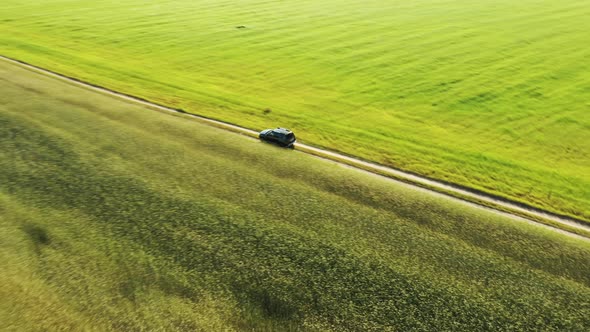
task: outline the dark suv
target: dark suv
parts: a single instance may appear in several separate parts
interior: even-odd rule
[[[281,128],[277,128],[275,129],[267,129],[260,132],[259,137],[261,140],[277,144],[279,146],[292,148],[296,140],[295,136],[293,132],[287,129]]]

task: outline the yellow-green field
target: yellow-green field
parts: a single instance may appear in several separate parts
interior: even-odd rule
[[[281,125],[292,128],[303,141],[400,168],[473,188],[569,216],[590,220],[590,47],[590,2],[583,0],[543,1],[535,0],[511,1],[505,0],[385,1],[381,0],[223,1],[184,0],[174,1],[26,1],[4,0],[0,5],[0,53],[68,75],[174,107],[256,129]]]
[[[0,62],[0,303],[0,329],[24,331],[83,330],[296,331],[456,330],[461,331],[586,331],[590,323],[590,243],[513,220],[439,196],[433,195],[294,151],[281,149],[176,116],[151,111]]]

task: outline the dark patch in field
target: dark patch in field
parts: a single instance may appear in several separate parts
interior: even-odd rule
[[[242,25],[240,25],[235,27],[238,29],[246,29],[246,26]]]
[[[39,246],[49,245],[51,242],[50,238],[45,228],[39,226],[28,224],[23,227],[23,229],[29,236],[37,248],[41,247]]]
[[[247,295],[250,301],[256,304],[263,312],[267,317],[278,319],[282,319],[289,320],[293,318],[297,311],[287,302],[280,299],[272,294],[267,290],[259,288],[255,288],[248,291]]]
[[[267,108],[263,110],[263,114],[264,114],[266,115],[271,113],[273,111],[269,108]]]
[[[136,290],[135,284],[130,280],[126,280],[119,285],[119,292],[123,297],[132,302],[135,302],[136,300],[135,294]]]

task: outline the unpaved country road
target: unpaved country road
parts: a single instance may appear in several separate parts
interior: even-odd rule
[[[393,181],[436,194],[452,198],[465,204],[472,205],[504,215],[509,216],[516,221],[538,225],[569,236],[589,241],[590,238],[583,236],[534,220],[536,218],[547,220],[573,228],[590,232],[590,226],[548,212],[522,206],[522,205],[454,186],[389,167],[376,164],[341,154],[300,143],[295,143],[295,149],[308,154],[335,162],[345,166],[356,168],[360,171],[372,173],[388,181]],[[258,132],[253,130],[181,111],[160,105],[135,97],[84,82],[38,67],[0,55],[0,59],[44,75],[52,77],[79,86],[144,106],[150,109],[184,115],[219,128],[236,132],[251,137],[258,138]],[[498,207],[498,209],[483,204],[487,204]],[[531,216],[530,220],[525,216]]]

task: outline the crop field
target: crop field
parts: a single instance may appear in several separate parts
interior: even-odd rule
[[[502,330],[584,331],[590,324],[590,243],[445,198],[297,152],[281,149],[178,116],[156,112],[0,62],[0,295],[0,330],[264,330],[355,331],[412,330]]]
[[[446,181],[452,182],[590,222],[590,47],[590,2],[585,0],[542,1],[481,0],[406,1],[394,0],[206,1],[202,0],[152,1],[75,1],[54,0],[32,1],[3,0],[0,6],[0,53],[64,74],[173,107],[255,129],[282,125],[294,129],[302,141]]]

